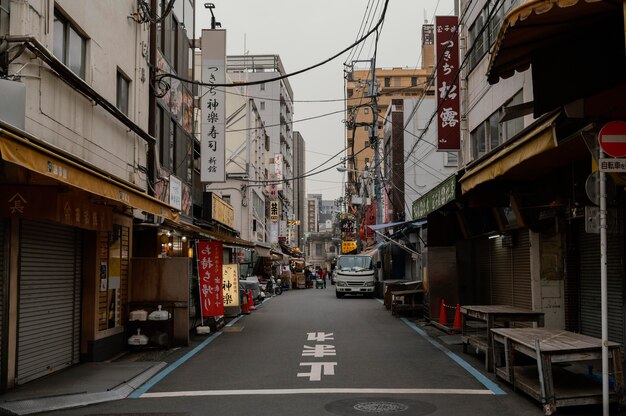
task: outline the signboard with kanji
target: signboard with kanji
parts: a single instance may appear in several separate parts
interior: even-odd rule
[[[270,201],[270,220],[273,222],[278,222],[280,215],[279,202],[277,201]]]
[[[226,63],[226,30],[203,30],[201,39],[202,49],[202,82],[209,85],[202,87],[203,91],[201,95],[201,131],[201,182],[225,182],[225,93],[224,88],[210,86],[217,84],[225,84]]]
[[[224,264],[222,267],[222,279],[223,299],[224,307],[239,306],[239,286],[238,281],[239,271],[238,264]]]
[[[276,186],[278,191],[282,191],[283,189],[283,154],[279,153],[274,155],[274,166],[276,181],[277,179]]]
[[[342,254],[346,254],[351,252],[357,249],[357,242],[355,241],[342,241]]]
[[[626,122],[622,121],[613,121],[605,124],[601,129],[598,135],[599,144],[604,152],[609,155],[615,157],[621,157],[626,156]]]
[[[425,217],[432,212],[452,201],[454,201],[456,197],[456,184],[457,184],[455,174],[442,182],[418,199],[413,202],[412,207],[412,219],[420,219]]]
[[[460,127],[459,63],[458,30],[458,16],[435,16],[435,33],[436,73],[437,118],[438,123],[437,138],[437,151],[459,151],[461,134]]]
[[[224,310],[222,280],[222,243],[217,241],[200,240],[197,244],[198,282],[201,307],[203,317],[220,316],[224,316]]]

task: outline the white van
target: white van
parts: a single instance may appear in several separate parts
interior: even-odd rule
[[[374,293],[376,279],[375,276],[375,264],[371,255],[340,255],[337,259],[335,271],[335,277],[336,297],[340,298],[347,294],[361,294],[372,297]]]

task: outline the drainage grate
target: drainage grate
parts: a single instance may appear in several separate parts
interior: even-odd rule
[[[438,410],[433,404],[421,401],[406,399],[379,397],[370,397],[368,398],[358,398],[335,401],[327,404],[324,408],[331,413],[341,416],[356,416],[375,415],[379,416],[384,415],[402,416],[406,415],[417,416],[421,416],[430,414]]]

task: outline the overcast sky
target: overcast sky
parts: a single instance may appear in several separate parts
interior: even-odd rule
[[[370,15],[367,30],[374,25],[371,10],[375,10],[376,22],[380,16],[384,0],[235,0],[216,1],[213,11],[217,20],[227,32],[227,54],[279,54],[286,71],[290,73],[323,61],[352,44],[356,39],[366,14]],[[325,65],[288,79],[294,92],[294,130],[300,131],[306,143],[306,172],[322,164],[345,147],[345,128],[342,122],[344,102],[298,102],[300,101],[344,99],[343,63],[348,59],[369,59],[373,57],[373,34],[357,52],[356,56],[348,52]],[[379,42],[376,66],[384,68],[399,67],[414,69],[421,66],[421,27],[425,20],[432,24],[434,15],[453,15],[453,0],[390,0]],[[324,200],[333,200],[341,195],[344,175],[333,169],[307,179],[306,193],[322,193]],[[198,2],[197,15],[197,29],[210,28],[211,13],[202,7],[203,2]],[[332,112],[336,114],[301,122],[297,120],[324,115]],[[339,156],[320,168],[323,169],[340,161]]]

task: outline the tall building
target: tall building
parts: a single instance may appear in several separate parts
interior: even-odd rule
[[[304,235],[306,220],[306,178],[303,177],[306,171],[306,144],[303,137],[299,131],[294,131],[293,137],[294,149],[294,177],[298,179],[293,180],[294,190],[294,219],[296,222],[294,229],[294,234],[293,245],[303,249],[304,239]]]
[[[253,98],[263,121],[270,141],[269,161],[270,165],[270,175],[277,169],[282,172],[283,178],[289,179],[294,177],[294,167],[293,114],[293,92],[289,80],[285,78],[277,81],[270,81],[246,87],[244,93]],[[235,55],[227,57],[227,72],[234,82],[255,82],[267,80],[286,74],[281,60],[278,55]],[[280,223],[294,219],[294,185],[292,181],[284,181],[279,183],[278,191],[280,203]],[[287,238],[287,227],[279,227],[279,238]]]

